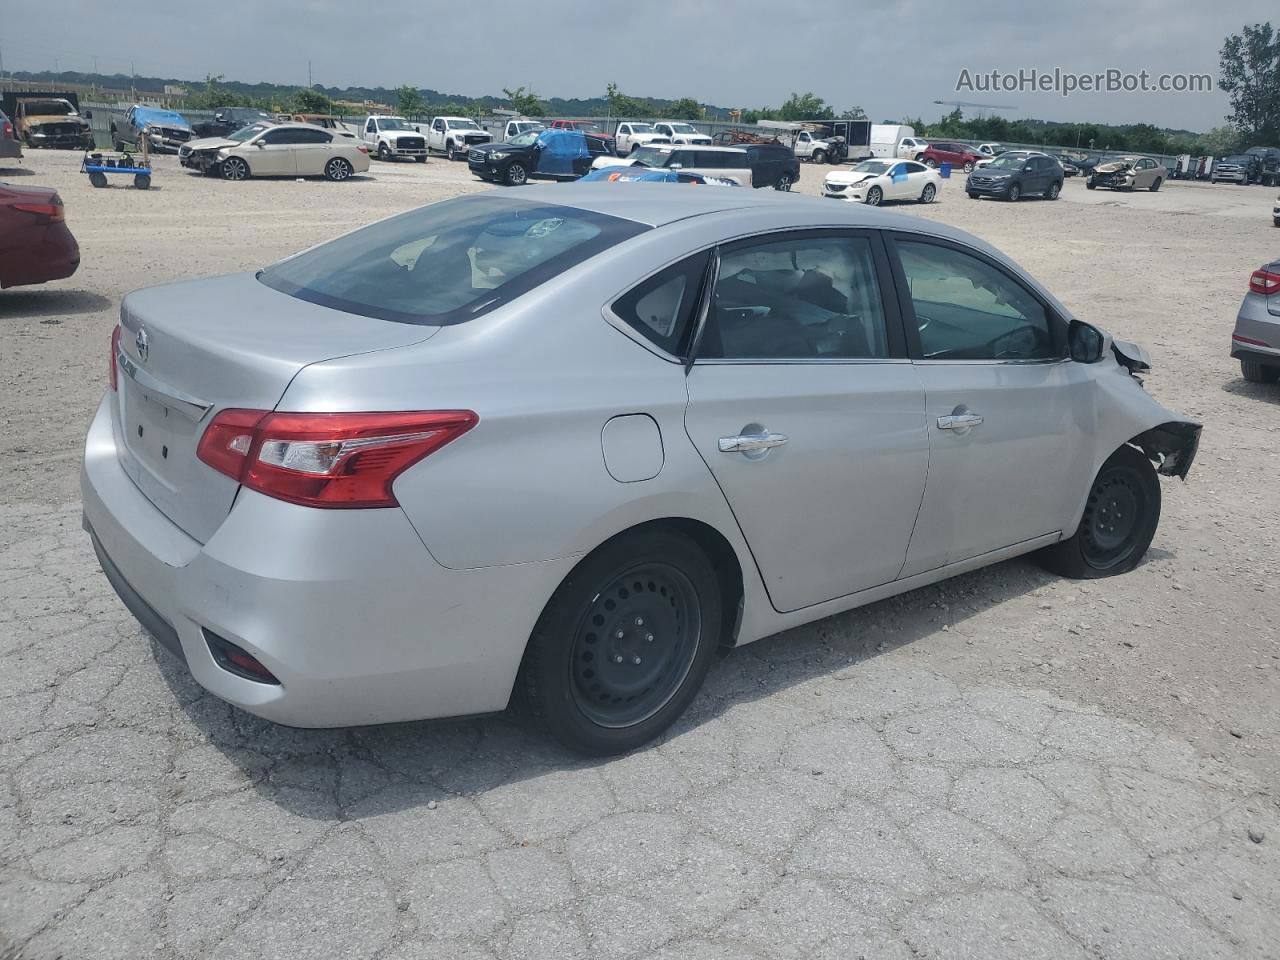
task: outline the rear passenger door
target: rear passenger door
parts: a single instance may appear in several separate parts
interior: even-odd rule
[[[719,484],[745,536],[775,608],[788,612],[894,580],[903,563],[924,488],[928,459],[923,390],[913,365],[906,359],[898,309],[881,239],[872,231],[812,230],[769,235],[723,246],[718,252],[713,281],[688,378],[687,433]]]
[[[323,174],[325,166],[332,155],[332,135],[324,129],[318,127],[314,129],[296,129],[292,131],[295,145],[295,171],[298,176],[315,176]]]

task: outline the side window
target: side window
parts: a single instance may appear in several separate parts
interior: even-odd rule
[[[366,124],[366,128],[365,129],[367,133],[374,133],[376,130],[375,122],[373,119],[369,119]]]
[[[662,349],[675,356],[683,356],[686,352],[693,325],[699,290],[706,271],[708,256],[705,252],[667,268],[639,285],[614,302],[613,311],[633,329]]]
[[[676,167],[689,167],[694,165],[694,153],[691,151],[681,151],[677,150],[670,153],[666,166],[671,168]]]
[[[438,119],[433,122],[433,129],[437,131],[443,131],[445,128],[444,122],[442,120]]]
[[[913,161],[904,164],[908,173],[919,173],[924,172],[928,169],[922,164]]]
[[[815,359],[879,358],[888,356],[885,310],[876,276],[874,253],[868,238],[837,235],[811,235],[730,248],[722,253],[708,317],[699,348],[701,358],[754,359]]]
[[[286,128],[270,130],[261,137],[261,142],[272,145],[292,144],[301,142],[299,135],[303,131],[297,131],[293,129]]]
[[[311,144],[322,144],[331,142],[332,138],[331,134],[320,128],[312,130],[295,130],[296,138],[295,142]]]
[[[918,327],[922,356],[926,359],[1022,360],[1053,359],[1058,357],[1047,311],[1031,293],[1006,274],[975,256],[941,245],[899,240],[896,245],[907,281]]]
[[[697,151],[693,153],[694,159],[693,165],[702,168],[719,169],[725,167],[729,155],[714,151]]]

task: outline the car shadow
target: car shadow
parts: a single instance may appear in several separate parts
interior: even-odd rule
[[[0,166],[0,178],[31,176],[35,173],[30,168],[22,167],[8,167]]]
[[[1258,400],[1275,405],[1280,405],[1280,382],[1270,384],[1254,383],[1246,380],[1242,377],[1238,377],[1224,383],[1221,389],[1227,393],[1245,398]]]
[[[604,766],[620,758],[586,758],[568,751],[524,722],[516,711],[468,719],[436,720],[328,730],[287,728],[254,716],[213,697],[198,686],[184,667],[152,640],[157,666],[189,720],[249,779],[260,796],[298,815],[323,820],[344,820],[353,797],[360,800],[359,817],[417,807],[459,795],[472,795],[540,776]],[[965,621],[990,607],[1015,599],[1057,579],[1026,558],[1018,558],[780,633],[725,653],[714,663],[699,697],[669,731],[636,755],[677,741],[732,709],[785,696],[790,687],[870,663],[882,653],[933,638],[963,636]],[[299,769],[310,770],[318,791],[331,792],[331,806],[317,804],[315,793],[297,793]],[[762,710],[757,724],[767,727],[771,713]],[[749,728],[756,723],[747,712],[739,720]],[[397,789],[381,790],[394,781]]]
[[[73,290],[29,289],[18,288],[0,292],[0,320],[96,313],[111,308],[113,303],[110,299],[97,293],[84,290]]]

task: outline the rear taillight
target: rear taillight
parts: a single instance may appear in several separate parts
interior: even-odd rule
[[[7,139],[13,139],[13,128],[11,122],[5,121],[3,125],[3,136]]]
[[[113,391],[118,391],[118,362],[117,358],[121,333],[121,327],[117,324],[113,329],[110,341],[109,376],[109,382]]]
[[[370,154],[370,149],[366,146],[360,145],[356,147],[358,151],[364,154]]]
[[[17,203],[13,205],[13,209],[34,215],[46,218],[51,222],[65,221],[65,210],[61,200],[55,195],[48,203]]]
[[[397,476],[415,463],[465,433],[479,421],[472,411],[368,413],[277,413],[259,410],[229,409],[217,414],[204,433],[196,450],[200,460],[251,489],[284,501],[320,508],[396,507],[391,485]]]
[[[1267,296],[1280,293],[1280,273],[1270,271],[1264,268],[1255,271],[1250,277],[1249,286],[1249,291]]]

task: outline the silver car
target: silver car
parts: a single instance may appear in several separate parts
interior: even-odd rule
[[[137,291],[125,299],[111,345],[111,383],[88,433],[82,477],[84,521],[107,576],[138,619],[210,692],[251,712],[293,726],[339,726],[500,711],[514,698],[572,749],[601,755],[634,748],[663,731],[692,701],[717,651],[1034,550],[1064,575],[1096,578],[1134,568],[1152,540],[1161,507],[1157,472],[1186,477],[1201,427],[1163,408],[1140,385],[1145,354],[1078,320],[1007,257],[971,235],[930,221],[779,193],[584,184],[465,196],[403,213],[254,272]]]
[[[1232,336],[1231,357],[1239,360],[1243,377],[1249,381],[1259,383],[1274,383],[1280,380],[1280,259],[1258,269],[1251,275],[1247,292],[1240,307]]]

